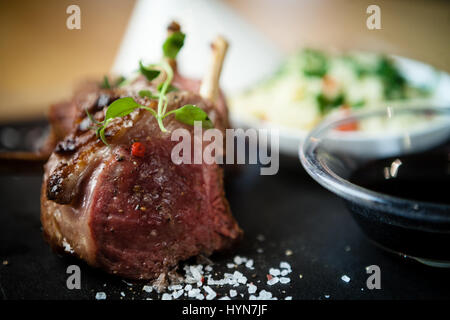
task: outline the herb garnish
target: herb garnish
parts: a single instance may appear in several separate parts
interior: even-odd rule
[[[139,65],[139,69],[140,73],[144,75],[147,79],[149,81],[151,81],[157,77],[160,73],[160,71],[155,69],[149,69],[144,66],[140,60]]]
[[[112,87],[109,80],[108,76],[105,75],[101,84],[100,83],[100,88],[105,89],[111,89]],[[114,86],[120,86],[125,80],[126,79],[122,76],[119,76],[114,82]]]
[[[111,87],[109,83],[108,77],[105,75],[103,79],[103,81],[100,86],[103,89],[110,89]]]
[[[108,106],[104,120],[101,122],[95,120],[90,113],[86,110],[87,115],[94,124],[97,135],[108,146],[105,134],[106,128],[111,121],[116,118],[125,116],[137,109],[144,109],[150,112],[155,117],[162,132],[167,132],[162,120],[173,113],[176,120],[189,125],[194,125],[194,121],[200,121],[205,128],[212,128],[213,124],[204,110],[194,105],[189,104],[168,112],[167,113],[168,99],[166,95],[169,92],[179,90],[171,84],[174,74],[172,68],[168,62],[164,59],[161,63],[145,67],[140,61],[139,64],[139,72],[145,76],[148,81],[153,81],[163,70],[166,76],[165,81],[157,86],[158,93],[153,93],[149,90],[143,90],[139,91],[139,97],[147,97],[151,99],[158,99],[158,105],[156,111],[149,107],[141,105],[132,98],[128,97],[121,98],[116,100]],[[163,49],[164,57],[168,59],[175,59],[177,55],[184,43],[185,35],[178,31],[169,35],[163,45]],[[104,84],[110,89],[108,79],[105,75]]]
[[[150,98],[151,99],[159,99],[159,94],[154,94],[149,90],[142,90],[138,92],[139,96],[143,98],[146,97]]]
[[[175,59],[178,53],[182,47],[183,47],[185,38],[185,34],[179,31],[176,31],[169,35],[167,39],[165,41],[163,45],[163,50],[164,56],[170,59]]]
[[[345,96],[341,93],[334,98],[330,99],[326,97],[323,93],[321,93],[316,97],[320,112],[324,114],[328,112],[332,109],[337,107],[343,104],[345,100]]]

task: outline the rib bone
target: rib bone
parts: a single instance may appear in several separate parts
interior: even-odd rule
[[[212,44],[212,61],[203,79],[200,89],[200,94],[203,98],[211,100],[214,103],[217,99],[219,91],[219,81],[224,59],[228,48],[228,43],[222,36],[218,36]]]

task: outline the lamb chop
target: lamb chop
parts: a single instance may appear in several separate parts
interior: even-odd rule
[[[141,75],[122,86],[99,89],[97,85],[89,84],[77,92],[72,101],[52,108],[51,119],[58,124],[53,127],[53,141],[57,143],[45,167],[41,199],[41,219],[45,237],[54,249],[67,251],[86,261],[90,265],[101,268],[110,273],[131,279],[153,279],[176,268],[179,262],[198,255],[209,255],[216,251],[232,247],[242,236],[242,232],[232,216],[223,188],[223,169],[217,164],[174,164],[171,159],[171,151],[178,142],[171,140],[171,131],[182,127],[193,134],[193,126],[177,120],[177,111],[187,106],[198,109],[206,115],[204,120],[223,132],[228,126],[227,109],[218,89],[219,76],[227,46],[226,42],[219,36],[213,44],[213,63],[202,82],[183,78],[177,73],[174,55],[166,55],[165,70],[146,68],[141,64]],[[116,117],[106,119],[120,103],[134,103],[139,106]],[[169,29],[170,35],[182,33],[173,23]],[[161,110],[167,115],[164,119],[158,118]],[[93,125],[98,125],[97,130],[91,130]],[[159,91],[159,97],[152,96]]]

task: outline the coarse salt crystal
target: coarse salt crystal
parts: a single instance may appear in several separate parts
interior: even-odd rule
[[[97,301],[98,300],[105,300],[107,297],[105,292],[97,292],[95,297]]]
[[[202,276],[199,270],[201,268],[197,268],[193,266],[191,266],[190,269],[192,276],[195,280],[200,281],[202,277]]]
[[[237,295],[237,291],[232,289],[229,291],[230,298],[231,297],[236,297]]]
[[[179,291],[174,291],[176,292],[172,293],[172,295],[174,299],[178,299],[184,292],[183,290],[177,290]]]
[[[248,287],[248,293],[251,294],[255,293],[257,289],[257,287],[255,285],[251,284],[249,284]]]
[[[65,251],[69,253],[74,253],[74,251],[71,246],[67,241],[66,238],[63,238],[62,244],[64,248],[64,252]]]
[[[259,293],[258,300],[267,300],[272,298],[272,293],[265,290],[263,290]]]
[[[198,300],[204,300],[204,298],[205,298],[203,294],[200,293],[198,294],[194,297]]]
[[[236,265],[232,263],[227,263],[227,268],[231,269],[236,267]]]
[[[242,277],[237,281],[242,284],[246,284],[247,282],[247,278],[244,276]]]
[[[287,300],[292,300],[292,296],[288,296],[284,299]]]
[[[290,278],[285,277],[281,277],[280,279],[280,283],[285,284],[289,283],[290,282]]]
[[[204,286],[204,290],[209,294],[215,294],[215,292],[212,288],[208,286]]]
[[[291,270],[291,267],[289,263],[285,262],[280,262],[280,268],[283,269]]]
[[[250,269],[254,269],[253,266],[254,262],[253,259],[249,259],[246,263],[245,266]]]
[[[231,300],[228,296],[224,296],[218,299],[219,300]]]
[[[274,276],[277,276],[281,274],[279,273],[281,273],[279,269],[271,268],[270,267],[269,272],[270,274]]]
[[[120,292],[121,296],[124,297],[125,297],[125,293],[124,292]]]
[[[172,300],[172,295],[167,293],[165,293],[163,294],[161,299],[164,300]]]
[[[195,289],[191,289],[188,293],[188,297],[195,297],[200,293],[200,289],[194,288]]]
[[[171,291],[174,291],[182,289],[182,286],[180,285],[171,285],[167,288]]]
[[[247,258],[238,256],[235,256],[233,261],[235,261],[233,262],[237,265],[241,265],[241,264],[246,262],[247,260]]]
[[[341,278],[341,280],[347,283],[351,280],[350,277],[346,276],[348,275],[343,275]]]
[[[273,277],[267,281],[268,286],[269,285],[273,285],[279,282],[280,279],[277,277]]]
[[[209,294],[206,296],[206,300],[212,300],[218,295],[214,292],[213,294]]]
[[[285,276],[290,273],[289,270],[284,269],[284,270],[281,271],[281,276]]]
[[[144,291],[148,293],[151,293],[153,291],[153,287],[152,286],[144,285],[142,289]]]

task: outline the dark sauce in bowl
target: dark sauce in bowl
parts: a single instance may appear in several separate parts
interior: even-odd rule
[[[389,195],[410,200],[424,202],[430,202],[440,204],[450,205],[450,147],[441,147],[441,148],[419,153],[375,160],[365,163],[352,173],[349,180],[353,183],[364,188]]]
[[[398,157],[383,158],[360,163],[358,167],[349,177],[350,182],[371,191],[397,198],[397,206],[392,203],[383,209],[377,208],[352,201],[346,201],[348,207],[355,220],[369,238],[385,249],[399,253],[403,256],[408,256],[428,265],[443,267],[450,267],[450,252],[448,248],[450,241],[450,150],[449,145],[420,153],[399,155]],[[404,214],[399,215],[391,213],[399,211]]]

